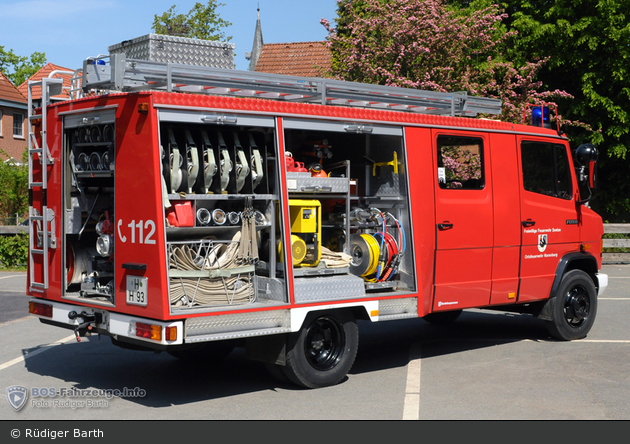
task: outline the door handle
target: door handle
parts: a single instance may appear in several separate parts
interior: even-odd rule
[[[534,226],[536,222],[530,219],[525,220],[527,221],[522,221],[522,226],[525,227],[530,227]]]
[[[454,228],[452,223],[445,222],[443,223],[439,223],[438,225],[438,229],[442,230],[446,230]]]

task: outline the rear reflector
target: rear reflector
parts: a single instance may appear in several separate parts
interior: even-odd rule
[[[177,340],[177,327],[173,326],[169,327],[166,327],[166,340],[169,341],[173,341]]]
[[[137,322],[136,325],[136,336],[148,339],[156,340],[157,341],[161,341],[162,337],[162,327],[159,325],[148,324]]]
[[[52,318],[53,309],[52,305],[31,301],[29,303],[29,313],[32,314],[45,317]]]

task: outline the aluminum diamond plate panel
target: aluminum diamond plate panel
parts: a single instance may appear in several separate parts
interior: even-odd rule
[[[391,320],[401,318],[414,317],[418,317],[417,298],[401,298],[399,299],[385,299],[379,301],[379,320]]]
[[[270,329],[285,328],[288,330],[290,326],[290,315],[288,310],[274,310],[267,311],[232,314],[227,314],[220,316],[211,316],[187,319],[185,326],[185,335],[187,341],[194,337],[198,337],[219,334],[250,331],[265,329]]]
[[[107,47],[110,54],[125,53],[126,58],[131,59],[144,60],[219,68],[228,69],[234,69],[234,44],[229,43],[155,34],[142,36]]]
[[[294,291],[295,303],[301,303],[325,301],[358,298],[366,296],[364,284],[364,280],[360,277],[351,274],[347,275],[320,277],[312,277],[298,278],[294,279]]]

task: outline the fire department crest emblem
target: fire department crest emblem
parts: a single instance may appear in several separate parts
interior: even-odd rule
[[[540,234],[538,237],[538,249],[540,252],[544,252],[545,251],[547,246],[548,240],[547,234]]]
[[[26,403],[28,395],[28,389],[22,386],[12,386],[7,388],[6,387],[6,392],[7,400],[10,405],[15,411],[19,411]]]

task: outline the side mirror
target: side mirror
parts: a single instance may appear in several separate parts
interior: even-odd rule
[[[581,203],[587,203],[593,196],[593,192],[597,187],[597,176],[596,171],[597,169],[598,151],[596,147],[588,142],[579,146],[575,152],[575,160],[577,164],[576,170],[578,181],[587,184],[591,195],[586,199],[579,202]]]

